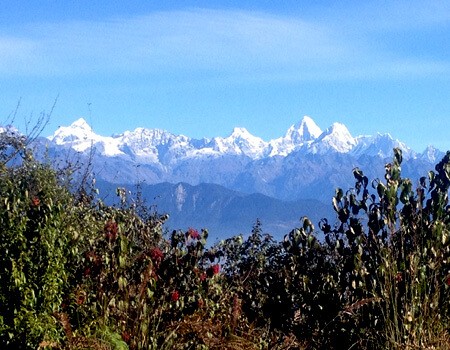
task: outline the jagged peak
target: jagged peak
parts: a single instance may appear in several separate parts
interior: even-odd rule
[[[225,140],[232,141],[238,140],[242,141],[245,140],[251,143],[265,143],[262,139],[258,137],[251,134],[246,128],[242,127],[235,127],[229,137],[225,138]]]
[[[322,140],[325,138],[333,137],[336,138],[343,140],[354,140],[353,136],[352,136],[347,127],[343,124],[338,122],[335,122],[323,132],[318,139]]]
[[[142,141],[149,142],[154,146],[161,144],[165,144],[179,141],[184,142],[188,142],[191,140],[187,136],[181,135],[176,135],[164,129],[154,128],[151,129],[139,127],[132,131],[126,131],[116,137],[120,138],[126,142],[144,142]]]
[[[326,130],[330,132],[328,133],[333,133],[337,132],[342,133],[349,133],[348,129],[344,124],[337,122],[335,122]]]
[[[232,132],[230,136],[249,136],[247,135],[253,136],[246,128],[242,127],[234,127]]]
[[[304,116],[300,122],[291,126],[287,131],[285,137],[287,139],[291,139],[295,143],[301,143],[305,141],[309,141],[313,140],[317,138],[322,134],[322,130],[316,124],[313,119],[308,116]]]
[[[436,162],[436,160],[444,155],[444,153],[439,150],[432,145],[428,145],[424,151],[422,152],[421,156],[433,162]]]
[[[298,124],[296,125],[297,129],[306,130],[310,130],[308,131],[313,132],[318,135],[316,136],[321,135],[319,134],[323,132],[321,130],[319,127],[312,118],[308,116],[304,116]]]
[[[83,117],[79,118],[69,126],[59,127],[53,135],[48,138],[59,144],[75,145],[79,149],[94,142],[110,148],[119,149],[124,145],[131,147],[136,154],[168,152],[175,157],[195,156],[205,154],[245,154],[252,158],[257,159],[268,156],[286,156],[295,151],[303,150],[314,153],[335,150],[339,152],[350,152],[361,153],[370,147],[370,152],[381,151],[392,147],[391,143],[406,150],[406,145],[395,139],[388,133],[377,133],[372,136],[361,136],[353,137],[344,124],[336,122],[324,131],[320,129],[311,117],[305,115],[300,121],[289,128],[285,136],[267,142],[260,138],[251,134],[245,127],[234,127],[231,134],[226,137],[216,137],[209,139],[195,140],[183,135],[177,135],[165,130],[156,128],[150,129],[139,127],[132,131],[128,131],[109,137],[97,136]],[[108,152],[113,155],[119,152]]]
[[[69,127],[70,128],[78,128],[86,130],[92,130],[92,128],[91,127],[83,117],[80,117],[80,118],[73,122]]]
[[[341,123],[335,122],[321,134],[319,138],[314,141],[309,151],[312,153],[324,153],[330,150],[336,151],[340,153],[346,153],[353,149],[357,145],[357,140],[350,133],[345,125]]]
[[[84,118],[79,118],[68,126],[60,126],[55,132],[52,136],[48,137],[49,139],[54,141],[58,143],[70,142],[96,138],[97,136],[93,131],[89,124],[88,124]]]
[[[163,135],[172,135],[171,133],[163,129],[155,128],[150,129],[141,127],[137,127],[132,131],[126,131],[122,134],[123,136],[142,135],[147,135],[155,137],[159,137]]]

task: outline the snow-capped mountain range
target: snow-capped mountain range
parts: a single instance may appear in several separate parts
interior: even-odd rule
[[[54,134],[47,138],[59,146],[69,147],[79,152],[85,152],[93,147],[102,155],[108,157],[130,157],[142,163],[150,163],[168,165],[187,159],[207,157],[221,157],[225,155],[238,156],[245,156],[253,160],[279,156],[284,157],[296,151],[312,154],[341,153],[346,153],[358,156],[362,154],[376,155],[386,157],[392,154],[392,147],[401,147],[406,158],[419,156],[403,143],[394,139],[388,134],[378,134],[374,136],[363,136],[353,137],[345,125],[336,122],[323,132],[310,117],[305,116],[299,123],[291,126],[284,136],[267,142],[251,134],[244,128],[236,127],[228,138],[216,137],[210,139],[206,138],[199,140],[182,135],[175,135],[165,130],[138,128],[133,131],[126,131],[121,134],[108,137],[97,135],[82,117],[69,126],[58,128]],[[427,150],[426,156],[431,151]]]
[[[345,188],[353,185],[352,169],[359,166],[370,178],[383,177],[384,165],[391,159],[394,147],[402,148],[404,161],[404,175],[415,179],[426,174],[444,154],[430,146],[422,153],[417,153],[399,140],[395,140],[388,134],[377,134],[373,136],[352,136],[346,126],[336,122],[323,131],[310,117],[305,116],[296,124],[291,126],[282,137],[268,141],[252,135],[244,128],[234,128],[230,136],[198,139],[194,139],[183,135],[175,135],[165,130],[140,128],[111,136],[97,135],[83,118],[68,126],[59,128],[50,136],[40,143],[56,159],[62,160],[70,154],[91,163],[96,176],[109,183],[132,184],[139,182],[154,184],[165,182],[176,184],[182,182],[195,186],[204,183],[218,184],[232,190],[247,193],[258,193],[284,200],[315,199],[328,202],[337,187]]]
[[[316,222],[325,216],[332,221],[335,214],[330,204],[336,188],[348,189],[354,186],[353,168],[358,167],[371,179],[384,178],[385,164],[391,161],[394,147],[399,147],[403,152],[402,175],[417,183],[419,178],[426,175],[445,154],[431,146],[421,153],[417,153],[399,140],[395,140],[388,134],[377,133],[373,136],[352,136],[346,126],[336,122],[323,131],[310,117],[304,117],[297,123],[288,128],[284,136],[268,141],[252,135],[244,128],[234,128],[230,136],[198,139],[173,134],[164,130],[140,128],[111,136],[97,135],[83,118],[67,126],[59,127],[52,136],[37,138],[34,143],[34,154],[37,159],[49,160],[57,167],[70,166],[75,172],[75,182],[77,174],[84,176],[90,173],[96,178],[100,196],[106,201],[116,201],[114,193],[118,185],[132,191],[138,184],[146,203],[170,215],[168,225],[170,229],[193,227],[210,229],[211,237],[222,238],[231,234],[250,232],[252,223],[259,217],[270,233],[280,238],[294,227],[301,217],[306,215]],[[0,127],[0,134],[7,135],[17,129]]]

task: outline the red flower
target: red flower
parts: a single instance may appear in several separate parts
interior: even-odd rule
[[[35,196],[35,197],[32,198],[32,204],[35,208],[36,207],[40,205],[40,200],[39,198]]]
[[[162,261],[164,257],[164,255],[161,250],[157,247],[154,248],[150,250],[150,256],[152,260],[154,263],[158,263]]]
[[[398,283],[402,281],[403,280],[403,276],[401,272],[398,272],[395,278],[396,282]]]
[[[118,228],[117,223],[111,220],[109,220],[105,225],[104,229],[105,237],[108,241],[115,241],[117,237],[118,232]]]
[[[94,251],[90,251],[86,253],[86,257],[89,262],[92,263],[93,266],[98,267],[100,266],[102,262],[101,257],[97,255]]]
[[[122,334],[122,339],[127,343],[129,343],[131,339],[131,337],[130,333],[126,332],[128,331],[123,331]]]
[[[202,273],[200,276],[200,280],[203,281],[205,280],[207,276],[206,273]]]
[[[179,298],[179,292],[175,290],[175,291],[172,292],[171,297],[171,301],[177,301]]]
[[[450,285],[450,274],[448,277],[447,275],[446,283],[449,287]]]
[[[82,290],[79,290],[76,295],[76,300],[75,298],[76,304],[81,305],[85,303],[86,299],[86,292]]]
[[[198,231],[192,228],[189,228],[188,232],[188,236],[189,236],[193,239],[200,239],[200,235]]]
[[[220,270],[220,268],[219,264],[215,264],[215,265],[210,266],[207,271],[207,275],[210,277],[212,277],[214,275],[218,274]]]

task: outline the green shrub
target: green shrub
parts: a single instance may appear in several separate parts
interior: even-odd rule
[[[335,220],[323,219],[318,225],[325,238],[321,241],[312,222],[307,217],[279,243],[263,231],[258,220],[250,235],[232,237],[207,249],[207,231],[191,229],[164,232],[163,224],[167,217],[150,210],[138,198],[130,202],[124,189],[118,189],[120,207],[107,206],[95,197],[95,191],[87,185],[87,176],[83,177],[81,185],[75,187],[67,177],[72,171],[57,172],[49,166],[34,161],[24,139],[6,135],[0,138],[0,331],[0,348],[123,349],[264,349],[394,348],[449,348],[450,238],[450,207],[448,201],[450,182],[450,152],[415,187],[412,180],[401,177],[402,153],[396,149],[392,163],[386,165],[385,179],[370,182],[360,169],[354,169],[355,187],[346,191],[337,188],[332,204],[336,214]]]
[[[38,342],[43,339],[61,339],[61,329],[53,314],[59,310],[64,294],[68,289],[69,274],[66,267],[74,262],[70,259],[76,252],[72,244],[74,233],[67,227],[73,213],[71,209],[72,202],[70,193],[58,184],[55,174],[49,167],[37,163],[30,159],[26,159],[22,165],[3,169],[0,174],[0,302],[2,309],[0,320],[0,344],[11,344],[12,349],[17,346],[37,347]]]
[[[396,148],[393,162],[386,165],[385,181],[375,180],[371,184],[376,193],[370,193],[369,181],[359,169],[354,169],[355,187],[344,194],[339,188],[332,202],[338,218],[338,224],[332,228],[325,222],[322,226],[328,246],[335,251],[339,274],[337,279],[342,293],[346,294],[346,302],[352,314],[357,313],[358,323],[375,348],[380,342],[389,348],[428,348],[438,339],[446,339],[447,346],[449,287],[447,278],[449,271],[449,248],[450,212],[448,204],[448,193],[450,182],[450,151],[436,166],[436,172],[430,172],[428,180],[424,177],[420,179],[417,189],[413,191],[412,181],[401,177],[402,153]]]

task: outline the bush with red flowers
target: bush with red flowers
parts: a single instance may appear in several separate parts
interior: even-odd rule
[[[118,228],[117,223],[111,220],[110,220],[105,224],[104,229],[104,234],[107,241],[115,241],[117,237],[118,233]]]
[[[206,273],[208,277],[213,277],[213,276],[218,274],[220,270],[220,268],[219,264],[214,264],[208,268]]]
[[[180,296],[178,290],[177,292],[176,290],[172,292],[171,297],[171,301],[178,301],[179,297]]]
[[[191,238],[192,239],[196,240],[200,239],[201,236],[200,235],[198,231],[192,228],[189,228],[187,232],[187,236]]]
[[[6,165],[7,155],[0,154],[0,236],[0,349],[59,348],[63,349],[88,348],[155,349],[251,349],[354,348],[367,349],[390,348],[450,348],[450,308],[450,151],[414,188],[412,180],[401,177],[402,152],[395,148],[393,161],[385,166],[385,179],[370,182],[360,169],[354,168],[355,186],[347,191],[338,188],[331,202],[336,214],[335,223],[324,219],[317,224],[323,239],[319,239],[314,225],[307,217],[279,243],[263,231],[258,220],[250,235],[231,237],[207,249],[208,231],[192,229],[164,232],[163,225],[167,217],[148,210],[139,201],[128,203],[125,190],[119,190],[120,207],[108,206],[101,202],[86,185],[76,186],[58,171],[24,156],[22,162]],[[79,193],[71,193],[68,188],[80,188]]]
[[[156,247],[154,248],[152,248],[150,252],[150,256],[152,260],[155,264],[158,264],[163,260],[164,256],[164,255],[160,248]]]

